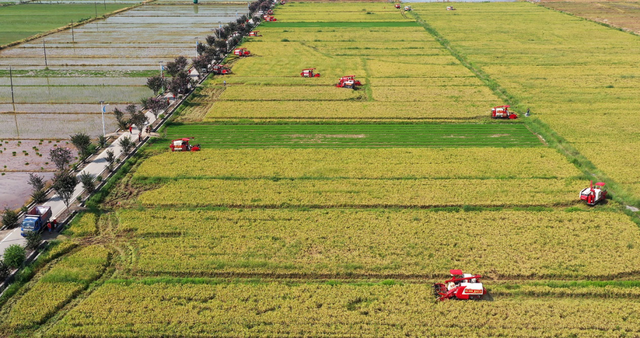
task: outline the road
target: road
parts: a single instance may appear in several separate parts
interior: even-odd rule
[[[106,169],[107,162],[106,159],[106,154],[108,150],[112,150],[117,158],[122,154],[122,149],[119,144],[121,139],[126,138],[136,141],[139,134],[138,128],[134,128],[131,134],[127,131],[121,134],[118,139],[106,148],[83,169],[83,172],[87,172],[95,176],[102,174]],[[8,232],[9,233],[0,242],[0,257],[2,257],[5,250],[11,245],[18,244],[25,247],[27,241],[20,235],[20,226]],[[60,197],[56,194],[46,202],[40,205],[52,207],[52,219],[56,219],[66,210],[66,206]],[[77,196],[81,195],[84,191],[82,183],[78,183],[70,200],[72,204],[76,200]],[[156,118],[151,112],[146,112],[150,124],[154,122]],[[79,182],[79,177],[82,172],[77,174]]]

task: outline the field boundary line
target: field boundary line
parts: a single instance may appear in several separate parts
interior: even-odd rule
[[[552,147],[556,149],[589,178],[607,183],[609,191],[614,193],[613,198],[621,202],[622,204],[640,206],[640,200],[634,197],[621,185],[610,178],[596,167],[588,158],[583,155],[564,138],[556,132],[546,123],[535,117],[528,117],[523,119],[525,124],[536,134],[538,134]],[[419,24],[430,34],[448,51],[476,76],[500,98],[506,103],[514,107],[516,111],[524,111],[518,99],[508,93],[504,88],[481,69],[475,66],[462,54],[451,46],[450,42],[416,13],[413,10],[411,13]],[[636,223],[640,224],[640,220],[635,216]]]
[[[70,29],[73,27],[78,27],[98,20],[102,20],[114,15],[142,6],[156,0],[145,0],[144,2],[127,7],[123,8],[117,10],[103,15],[99,17],[95,17],[84,21],[64,26],[28,37],[20,40],[9,43],[4,45],[0,45],[0,51],[9,48],[44,37],[50,35]]]

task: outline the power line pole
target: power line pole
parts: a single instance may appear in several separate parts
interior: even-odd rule
[[[48,64],[47,60],[46,49],[45,39],[43,37],[43,50],[45,62],[45,67],[48,68]]]
[[[72,40],[73,43],[75,43],[74,30],[74,23],[72,20],[71,24]]]
[[[97,19],[98,14],[97,16],[97,2],[94,2],[95,12],[95,16]]]
[[[11,95],[13,111],[15,112],[16,111],[15,106],[14,94],[14,90],[12,78],[12,68],[10,65],[9,69],[10,73],[10,79]]]

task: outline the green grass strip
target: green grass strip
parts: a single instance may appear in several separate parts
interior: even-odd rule
[[[274,28],[313,28],[317,27],[330,28],[365,28],[388,27],[415,27],[417,26],[416,22],[411,21],[407,22],[404,21],[400,22],[279,22],[266,22],[262,24],[263,27]]]
[[[165,137],[156,141],[153,148],[166,148],[170,140],[185,137],[194,137],[193,144],[200,144],[205,148],[264,148],[275,147],[298,148],[378,148],[401,147],[532,147],[543,146],[539,139],[522,124],[420,124],[416,125],[404,124],[371,124],[319,125],[315,124],[279,125],[175,125],[167,128]]]

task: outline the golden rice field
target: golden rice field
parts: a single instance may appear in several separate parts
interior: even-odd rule
[[[433,149],[429,148],[351,149],[272,149],[205,149],[201,152],[181,154],[164,153],[149,158],[143,162],[134,174],[134,178],[223,178],[227,177],[252,178],[365,178],[373,179],[386,178],[454,179],[519,178],[569,178],[582,174],[555,150],[547,148],[529,148],[525,151],[521,148],[459,148]],[[492,161],[483,161],[490,157]]]
[[[320,210],[306,211],[284,210],[158,210],[152,211],[123,211],[118,214],[120,231],[133,233],[138,239],[132,242],[138,255],[131,269],[137,274],[185,276],[248,275],[281,277],[326,276],[330,278],[356,276],[375,278],[427,278],[444,275],[450,265],[496,278],[609,278],[621,275],[636,277],[634,268],[640,261],[640,235],[635,224],[625,215],[611,212],[519,211],[441,212],[419,210],[390,211],[356,210]]]
[[[292,3],[274,8],[278,22],[260,25],[260,36],[243,41],[253,56],[227,59],[234,73],[210,78],[180,114],[178,122],[159,131],[160,137],[125,165],[125,171],[107,185],[110,191],[77,217],[44,255],[35,275],[7,299],[0,297],[0,336],[79,337],[396,337],[400,336],[615,337],[640,335],[638,266],[640,262],[640,221],[625,210],[626,197],[615,187],[612,198],[593,208],[579,202],[578,192],[603,173],[629,190],[640,194],[640,178],[634,162],[638,155],[635,119],[639,38],[529,3],[455,3],[456,11],[445,11],[446,3],[412,3],[415,12],[402,13],[390,3]],[[430,284],[447,279],[449,268],[482,274],[489,296],[478,302],[436,301]],[[166,146],[173,137],[193,137],[204,146],[201,152],[169,153]],[[522,118],[515,121],[489,120],[490,107],[510,102]],[[356,91],[334,87],[338,77],[354,74],[364,85]],[[300,70],[314,66],[321,78],[300,78]],[[557,145],[553,131],[581,153]],[[597,168],[585,170],[578,155],[585,155]],[[521,116],[529,107],[533,117]]]
[[[521,108],[530,107],[535,116],[557,132],[607,176],[633,194],[636,201],[640,196],[638,186],[639,178],[636,171],[629,169],[637,167],[640,141],[636,136],[639,125],[633,115],[640,103],[636,94],[640,79],[637,63],[637,55],[640,50],[640,41],[637,36],[528,3],[494,3],[486,5],[461,3],[456,13],[441,13],[441,6],[436,4],[419,4],[414,7],[416,13],[450,42],[451,46],[485,72],[516,98]],[[502,25],[496,25],[493,18],[499,13]]]
[[[190,337],[215,335],[221,337],[252,336],[299,336],[312,335],[318,337],[349,336],[357,331],[359,336],[459,336],[466,337],[489,336],[508,336],[531,337],[573,335],[580,336],[614,337],[639,334],[638,301],[630,299],[580,299],[544,297],[527,297],[499,299],[492,302],[433,302],[430,288],[421,284],[388,285],[312,284],[193,284],[176,285],[158,282],[148,285],[135,283],[115,282],[106,284],[97,290],[47,332],[47,337],[82,337],[93,335],[110,337],[173,336],[177,332]],[[130,307],[132,303],[142,305],[136,311]]]

